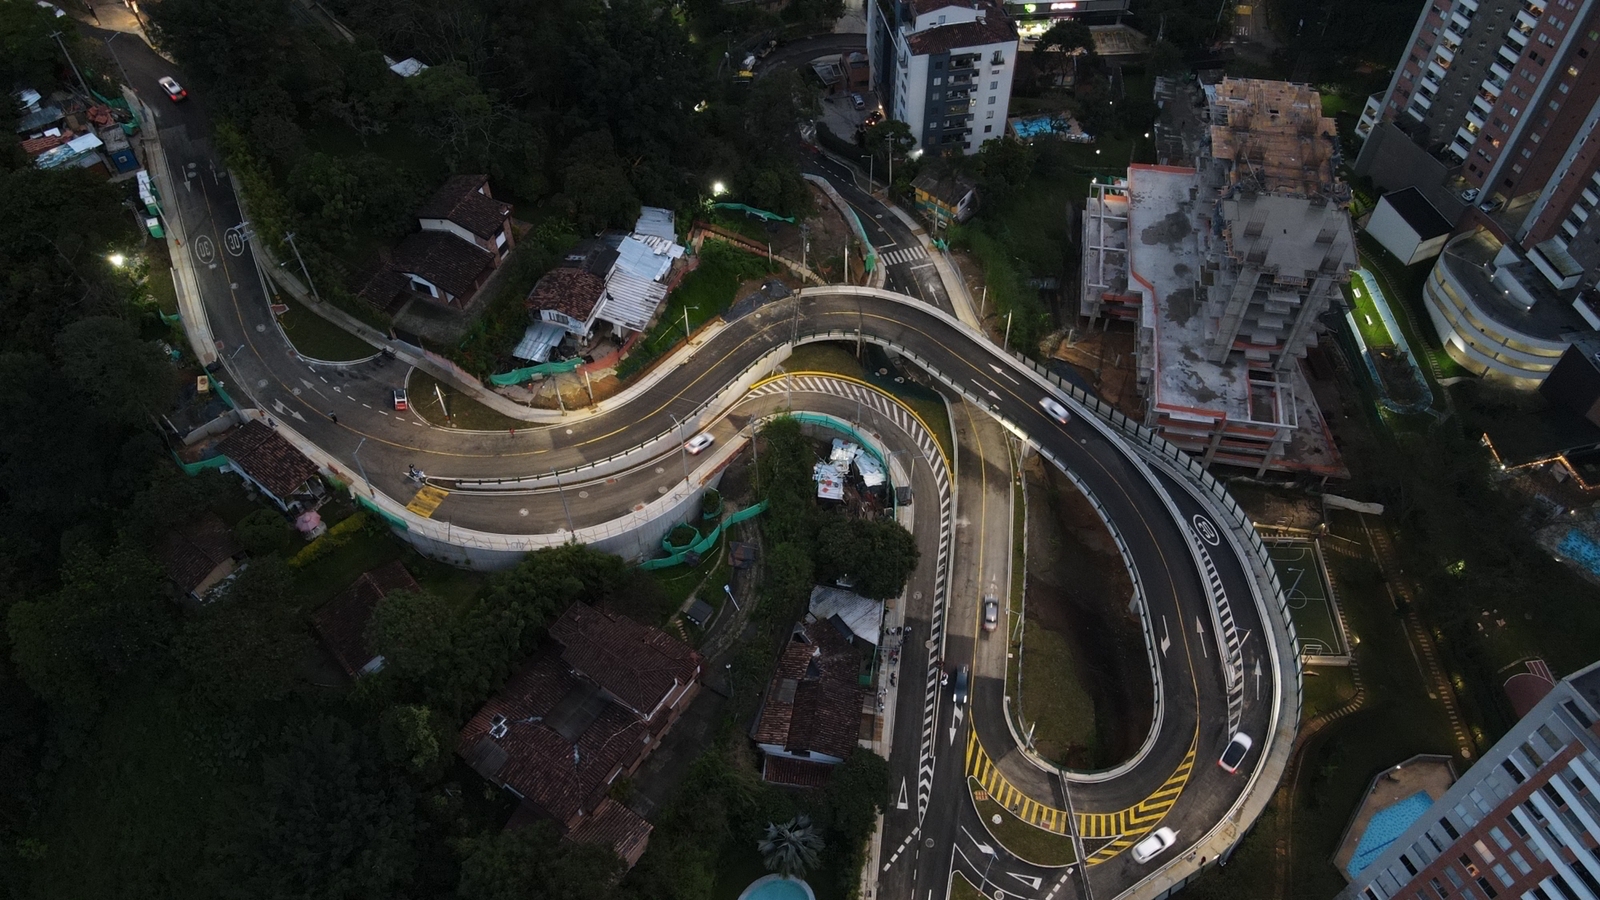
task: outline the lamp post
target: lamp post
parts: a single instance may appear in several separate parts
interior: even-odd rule
[[[724,590],[729,599],[733,604],[736,610],[743,612],[742,611],[731,589],[731,585],[725,584],[724,586]]]
[[[359,453],[367,438],[364,435],[359,442],[353,453],[353,457],[361,474],[362,479],[369,489],[369,495],[373,494],[374,490],[364,470],[364,466],[359,458]]]
[[[680,444],[680,455],[682,460],[684,476],[687,486],[689,483],[689,471],[687,465],[687,449],[683,435],[682,423],[673,414],[669,412],[669,416],[673,419],[675,425],[676,437]]]
[[[308,270],[294,240],[295,236],[293,232],[287,232],[284,237],[290,244],[295,255],[300,264],[308,286],[314,298],[320,302],[320,296],[315,287]]]
[[[697,310],[698,306],[693,306],[691,307],[685,307],[683,313],[686,343],[690,341],[690,335],[689,320],[688,316],[690,311]]]
[[[558,471],[552,467],[552,474],[555,478],[568,526],[569,533],[575,533],[575,529],[568,505],[564,495],[564,489]]]
[[[975,848],[990,858],[986,866],[982,878],[982,885],[980,888],[980,893],[986,892],[988,874],[997,856],[997,852],[994,847],[986,843],[977,843]]]

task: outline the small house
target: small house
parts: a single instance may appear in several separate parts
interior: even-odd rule
[[[915,207],[928,221],[937,225],[964,222],[976,211],[977,194],[975,185],[967,179],[954,175],[925,172],[912,181]]]
[[[218,444],[216,450],[228,460],[224,470],[234,472],[284,512],[297,513],[316,508],[326,496],[326,490],[320,480],[318,466],[301,453],[275,430],[258,420],[253,420],[227,434]]]
[[[172,583],[186,596],[198,600],[236,571],[243,550],[228,527],[216,514],[207,512],[187,526],[168,534],[157,547],[157,555]]]
[[[349,587],[314,613],[313,627],[333,657],[352,679],[381,670],[384,658],[370,649],[365,636],[367,627],[378,604],[388,594],[400,591],[420,591],[419,585],[400,561],[396,560],[364,573]]]

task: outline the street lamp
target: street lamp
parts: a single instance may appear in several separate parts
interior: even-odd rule
[[[675,424],[676,437],[680,444],[680,454],[682,459],[684,476],[687,486],[690,480],[687,464],[687,447],[683,436],[682,423],[669,411],[669,415],[673,420]]]
[[[986,865],[982,878],[982,885],[979,892],[986,892],[988,875],[990,870],[997,856],[997,852],[994,847],[986,843],[976,843],[976,849],[989,857],[989,861]]]
[[[362,463],[359,457],[359,453],[367,438],[364,435],[353,452],[353,458],[361,474],[362,479],[369,489],[369,495],[374,494],[374,489],[367,477]]]
[[[684,308],[683,314],[686,342],[690,341],[689,312],[697,310],[698,306],[689,306]]]
[[[126,261],[126,257],[120,253],[112,253],[107,258],[111,265],[117,268],[123,267]]]
[[[728,189],[723,181],[715,181],[712,186],[712,193],[714,197],[721,196],[727,193]]]

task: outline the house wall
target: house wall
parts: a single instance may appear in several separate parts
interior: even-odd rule
[[[1417,254],[1422,243],[1420,237],[1392,206],[1385,197],[1380,200],[1366,227],[1367,233],[1375,238],[1387,250],[1408,265],[1418,260]]]
[[[494,248],[466,229],[447,219],[434,219],[422,218],[418,220],[421,230],[428,231],[446,232],[483,249],[492,251]]]

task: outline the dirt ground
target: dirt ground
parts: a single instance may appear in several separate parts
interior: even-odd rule
[[[813,213],[794,224],[779,222],[761,223],[753,218],[746,221],[765,234],[774,254],[796,262],[803,262],[829,282],[842,280],[841,276],[845,242],[853,236],[853,230],[824,192],[810,185]],[[861,265],[853,248],[851,254],[852,283],[861,283]],[[802,251],[802,236],[809,240],[809,249]],[[747,236],[755,241],[753,229],[746,227]],[[738,216],[738,212],[724,211],[725,216]],[[807,228],[802,233],[801,224]]]
[[[1137,391],[1136,372],[1135,336],[1130,326],[1122,323],[1108,323],[1102,320],[1102,326],[1088,329],[1074,327],[1051,336],[1056,345],[1050,352],[1051,357],[1072,367],[1103,399],[1134,418],[1141,418],[1141,400]]]
[[[1108,531],[1085,498],[1062,473],[1035,455],[1024,463],[1029,506],[1027,605],[1028,628],[1045,628],[1066,641],[1077,664],[1078,685],[1091,697],[1094,711],[1094,746],[1040,747],[1040,752],[1079,768],[1105,768],[1129,757],[1143,741],[1152,720],[1152,686],[1139,617],[1129,607],[1133,586]]]

